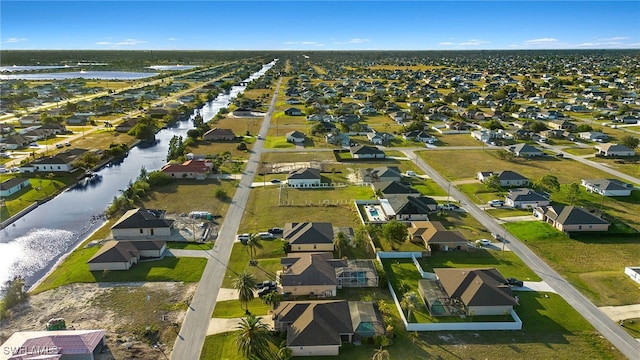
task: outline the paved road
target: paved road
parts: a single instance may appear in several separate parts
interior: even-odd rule
[[[561,296],[579,313],[588,321],[623,354],[630,359],[640,359],[640,344],[616,323],[592,303],[557,272],[548,265],[517,238],[509,233],[496,222],[494,218],[487,214],[472,202],[460,191],[453,185],[450,189],[451,196],[459,200],[461,206],[482,224],[489,231],[500,235],[504,237],[510,249],[517,255],[545,282],[556,292]],[[449,182],[420,158],[411,150],[402,150],[411,159],[443,189],[449,188]]]
[[[211,251],[207,251],[209,258],[196,291],[194,295],[171,354],[171,359],[178,360],[200,359],[200,355],[209,326],[212,312],[227,269],[226,268],[236,236],[239,225],[242,218],[249,195],[254,176],[257,170],[263,147],[264,140],[259,140],[253,145],[252,153],[247,164],[221,228],[215,246]],[[272,113],[282,80],[280,79],[268,111],[262,124],[259,134],[265,137],[269,126]]]

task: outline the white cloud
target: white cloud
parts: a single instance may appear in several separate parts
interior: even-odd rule
[[[452,42],[440,42],[439,45],[447,46],[454,45],[456,44]]]
[[[604,38],[598,39],[599,41],[606,42],[613,42],[617,41],[626,40],[630,38],[625,36],[620,36],[618,37]]]
[[[287,41],[283,43],[287,45],[303,45],[310,46],[323,47],[324,45],[325,44],[314,41]]]
[[[490,41],[474,39],[470,39],[465,41],[457,43],[456,42],[446,41],[438,43],[438,45],[445,46],[456,46],[460,47],[469,46],[478,46],[491,43]]]
[[[333,43],[338,45],[351,44],[360,44],[368,42],[372,41],[371,40],[366,38],[355,38],[345,41],[334,41]]]
[[[554,38],[539,38],[537,39],[532,39],[524,41],[525,44],[533,45],[536,44],[547,44],[556,43],[560,40],[558,40]]]
[[[178,39],[174,37],[170,37],[166,40],[171,41],[177,41]]]
[[[110,45],[113,43],[105,41],[99,41],[101,42],[96,42],[96,45]]]
[[[126,39],[123,41],[121,41],[114,44],[114,45],[119,46],[135,46],[135,45],[147,43],[147,41],[132,39]]]
[[[14,38],[10,38],[6,40],[5,39],[5,43],[13,43],[26,42],[29,40],[25,38],[21,38],[13,37]]]

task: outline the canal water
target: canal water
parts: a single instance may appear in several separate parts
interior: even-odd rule
[[[245,89],[245,86],[233,86],[229,94],[221,94],[215,99],[207,103],[200,109],[195,110],[189,121],[179,121],[176,126],[161,130],[156,136],[157,141],[155,145],[146,147],[139,146],[132,148],[129,154],[121,163],[102,168],[97,172],[98,176],[95,180],[69,189],[51,200],[41,205],[4,229],[0,231],[0,285],[16,276],[25,277],[27,285],[32,285],[45,275],[63,255],[70,251],[104,223],[99,217],[115,197],[119,195],[139,174],[142,167],[149,171],[156,171],[165,164],[169,141],[174,135],[186,137],[187,131],[193,127],[192,118],[199,113],[206,122],[212,119],[222,107],[227,107],[234,98]],[[260,77],[275,64],[275,60],[253,75],[246,81],[251,81]]]

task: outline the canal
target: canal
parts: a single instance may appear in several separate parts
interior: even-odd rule
[[[192,118],[199,113],[205,121],[211,120],[223,107],[227,107],[234,98],[247,87],[234,85],[228,94],[221,94],[215,99],[206,103],[201,109],[196,109],[188,121],[178,121],[174,127],[163,129],[156,134],[157,143],[152,146],[137,146],[132,148],[128,156],[120,163],[105,167],[98,171],[95,181],[71,188],[33,210],[12,224],[0,231],[0,285],[16,276],[22,276],[28,285],[32,285],[44,276],[64,255],[68,253],[104,223],[100,216],[115,197],[119,195],[139,174],[142,167],[149,171],[159,170],[165,163],[169,142],[173,136],[186,136],[187,131],[193,127]],[[245,80],[249,82],[262,76],[275,64],[275,60]]]

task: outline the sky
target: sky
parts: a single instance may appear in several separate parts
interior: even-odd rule
[[[87,49],[92,50],[435,50],[582,49],[640,49],[640,1],[431,1],[223,1],[58,1],[0,0],[0,50],[32,49],[41,50]]]

